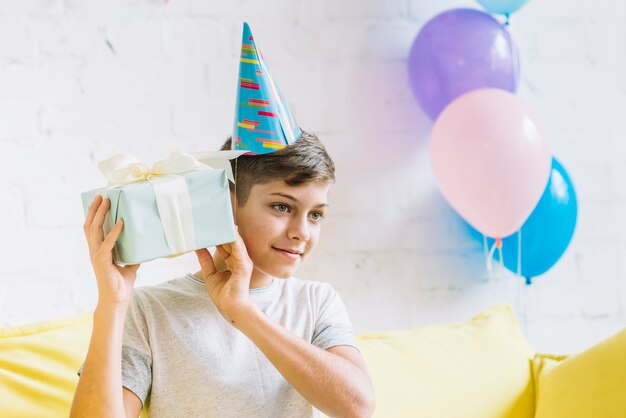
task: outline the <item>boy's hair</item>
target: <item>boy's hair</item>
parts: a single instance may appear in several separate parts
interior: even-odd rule
[[[256,184],[264,184],[281,179],[290,186],[294,186],[310,182],[335,182],[335,177],[334,173],[335,169],[334,163],[326,151],[324,146],[315,134],[302,131],[298,140],[282,149],[271,153],[259,155],[244,155],[230,161],[237,185],[229,184],[231,192],[236,190],[237,203],[241,206],[245,204],[249,196],[252,186]],[[222,146],[220,150],[231,150],[231,144],[230,136]]]

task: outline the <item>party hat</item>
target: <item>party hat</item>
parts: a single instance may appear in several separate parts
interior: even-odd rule
[[[231,146],[233,150],[245,150],[252,154],[264,154],[277,151],[298,140],[301,132],[287,105],[264,60],[256,45],[248,24],[244,22],[242,41],[235,118]]]

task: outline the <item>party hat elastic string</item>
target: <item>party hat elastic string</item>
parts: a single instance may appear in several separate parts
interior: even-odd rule
[[[235,181],[234,184],[234,197],[235,195],[234,202],[234,220],[236,223],[237,217],[238,200],[237,191],[237,185],[238,165],[238,158],[236,158],[235,161],[235,168],[234,177]]]

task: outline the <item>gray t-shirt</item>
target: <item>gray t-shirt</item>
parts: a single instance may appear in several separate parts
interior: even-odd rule
[[[190,274],[158,285],[135,288],[125,321],[122,352],[122,374],[123,386],[134,392],[149,409],[151,417],[197,417],[234,418],[317,417],[321,414],[290,385],[254,343],[221,316],[209,296],[204,284]],[[250,299],[274,322],[281,325],[295,335],[322,349],[340,345],[355,346],[352,327],[344,305],[338,293],[327,283],[292,278],[286,279],[275,279],[265,287],[250,290]]]

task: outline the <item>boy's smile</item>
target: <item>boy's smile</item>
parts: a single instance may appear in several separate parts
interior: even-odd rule
[[[328,192],[332,182],[310,182],[295,186],[289,186],[282,179],[268,183],[253,185],[245,205],[236,205],[233,201],[236,223],[249,255],[254,264],[254,268],[249,288],[263,287],[271,283],[272,277],[289,278],[315,247],[319,238],[321,223],[327,209]]]

